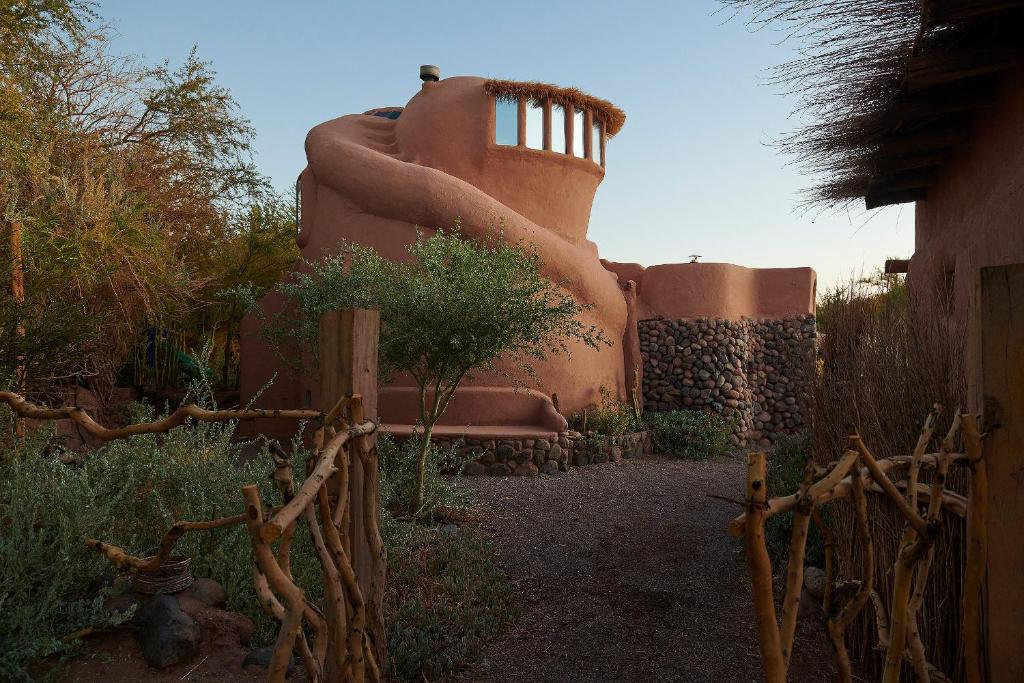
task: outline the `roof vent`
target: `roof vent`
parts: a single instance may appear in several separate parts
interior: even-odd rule
[[[438,66],[432,65],[420,65],[420,79],[425,82],[435,82],[440,80],[440,70]]]

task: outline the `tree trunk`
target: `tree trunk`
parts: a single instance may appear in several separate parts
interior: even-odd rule
[[[412,514],[418,515],[422,508],[424,503],[424,491],[426,472],[426,468],[432,434],[433,422],[428,425],[425,425],[423,434],[419,444],[417,459],[417,464],[416,477],[412,503]]]

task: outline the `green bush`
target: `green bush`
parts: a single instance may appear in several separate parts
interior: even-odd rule
[[[416,470],[420,448],[419,439],[414,437],[400,442],[387,433],[381,433],[378,437],[378,451],[380,462],[380,498],[383,509],[399,514],[409,513],[407,507],[416,484]],[[454,446],[444,447],[431,443],[426,464],[423,498],[423,506],[419,514],[426,521],[431,521],[447,509],[468,507],[470,494],[467,489],[460,487],[450,478],[446,479],[441,474],[460,471],[464,463]]]
[[[491,543],[474,530],[462,528],[452,533],[419,525],[386,525],[385,536],[389,549],[389,580],[385,606],[389,653],[388,668],[392,680],[443,680],[479,656],[483,643],[513,621],[519,615],[513,588],[497,568]]]
[[[769,497],[786,496],[798,490],[805,475],[807,464],[811,454],[811,441],[808,432],[794,435],[782,435],[777,438],[769,461],[767,474],[768,492]],[[765,526],[765,539],[769,555],[775,568],[781,568],[788,560],[788,552],[792,529],[792,513],[785,513],[768,519]],[[824,544],[816,526],[812,523],[808,535],[805,557],[805,564],[822,567],[824,559]]]
[[[578,431],[585,433],[592,433],[602,436],[619,436],[638,429],[633,405],[627,402],[619,401],[608,387],[602,385],[599,389],[601,403],[574,414],[570,418],[570,425]]]
[[[47,453],[47,434],[38,432],[19,447],[8,449],[0,466],[0,620],[0,680],[25,679],[24,665],[36,658],[66,651],[59,638],[86,626],[115,622],[118,616],[105,613],[101,604],[115,574],[109,562],[82,542],[87,538],[102,539],[140,555],[154,548],[173,521],[206,519],[242,510],[241,485],[259,482],[267,495],[269,458],[237,466],[242,444],[232,443],[233,425],[193,424],[170,431],[161,437],[149,435],[113,442],[70,465],[61,461],[61,452]],[[194,557],[194,573],[213,577],[226,587],[233,608],[254,615],[256,603],[251,581],[251,553],[245,533],[236,528],[186,536],[178,543],[181,553]]]
[[[721,417],[715,414],[696,411],[674,411],[670,412],[650,412],[645,415],[646,426],[650,430],[655,451],[663,454],[698,460],[705,460],[730,454],[732,447],[730,439],[730,425]]]

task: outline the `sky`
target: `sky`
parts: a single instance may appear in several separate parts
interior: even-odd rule
[[[443,77],[461,75],[543,81],[579,88],[615,103],[628,113],[624,129],[607,144],[606,176],[595,198],[588,235],[605,259],[649,265],[687,261],[692,253],[705,262],[726,262],[753,267],[813,267],[818,273],[820,291],[882,266],[886,257],[909,257],[913,250],[913,206],[809,212],[801,207],[802,190],[814,183],[772,144],[799,123],[792,114],[797,102],[770,82],[770,67],[793,58],[795,47],[774,30],[756,31],[713,0],[677,0],[673,2],[537,1],[498,2],[453,0],[356,2],[236,0],[99,1],[98,12],[116,30],[115,50],[177,65],[196,44],[255,128],[256,163],[280,191],[290,187],[305,164],[303,142],[308,129],[331,118],[384,106],[402,106],[419,90],[418,65],[437,64]]]

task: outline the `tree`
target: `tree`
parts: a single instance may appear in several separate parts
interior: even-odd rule
[[[296,335],[311,347],[316,342],[318,319],[326,311],[358,307],[378,308],[381,316],[380,359],[383,370],[408,372],[418,386],[420,427],[414,491],[409,502],[411,513],[418,514],[423,504],[423,484],[433,430],[463,380],[482,370],[497,371],[496,360],[511,360],[514,367],[533,377],[532,363],[556,354],[569,352],[567,341],[578,340],[593,348],[611,344],[600,329],[580,322],[579,315],[590,306],[578,303],[563,288],[541,275],[538,253],[523,245],[505,243],[499,231],[481,242],[461,238],[457,221],[453,231],[441,230],[429,237],[421,232],[407,248],[409,259],[393,262],[367,247],[346,244],[338,254],[308,265],[310,269],[277,288],[293,304],[264,327],[273,346],[282,351]]]
[[[139,330],[148,325],[168,326],[206,308],[209,285],[224,273],[224,262],[198,255],[238,253],[239,223],[253,205],[271,203],[266,179],[257,173],[251,158],[252,129],[225,88],[217,84],[212,68],[193,51],[181,66],[147,65],[136,58],[111,53],[108,30],[95,24],[92,3],[73,0],[24,0],[0,4],[0,275],[6,285],[15,271],[25,270],[25,301],[0,300],[0,382],[9,381],[14,370],[27,377],[30,388],[46,389],[56,380],[94,378],[108,384],[139,340]],[[16,264],[8,236],[15,225],[22,229],[23,253]]]

